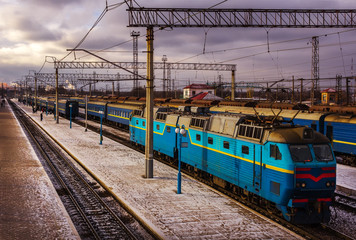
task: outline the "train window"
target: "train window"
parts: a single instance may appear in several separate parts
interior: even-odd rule
[[[171,132],[171,128],[169,127],[167,127],[167,132],[170,133]]]
[[[282,158],[282,154],[281,154],[279,149],[277,145],[270,145],[270,156],[271,158],[275,158],[277,160],[281,160]]]
[[[242,153],[245,154],[249,154],[249,147],[247,146],[242,145]]]
[[[333,159],[333,157],[331,149],[329,145],[325,144],[320,144],[316,145],[316,143],[313,147],[316,159],[319,161],[332,161]]]
[[[311,162],[312,160],[312,156],[310,152],[310,150],[308,145],[289,145],[290,151],[293,161],[298,162]]]
[[[138,120],[136,120],[136,125],[138,125]]]
[[[246,126],[242,125],[240,125],[239,130],[239,135],[244,136],[245,136]]]
[[[196,140],[199,141],[201,140],[201,135],[200,134],[196,134]]]
[[[143,120],[142,125],[143,126],[145,126],[145,122]]]
[[[254,127],[249,127],[248,125],[246,132],[246,137],[250,137],[250,139],[253,135],[253,131]]]
[[[311,128],[315,130],[316,132],[317,128],[317,125],[314,121],[311,125]]]
[[[156,127],[157,131],[158,130],[160,129],[160,125],[157,124]]]
[[[228,141],[224,141],[223,143],[223,147],[227,149],[229,149],[229,142]]]
[[[208,142],[209,144],[213,144],[213,138],[212,137],[208,137]]]
[[[262,134],[262,130],[264,129],[257,127],[256,126],[253,136],[253,138],[260,139],[261,139]]]

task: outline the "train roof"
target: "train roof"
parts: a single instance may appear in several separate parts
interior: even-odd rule
[[[92,104],[105,106],[107,103],[106,101],[88,101],[88,104]]]
[[[345,123],[356,124],[356,116],[354,115],[349,114],[347,115],[332,114],[327,116],[326,115],[325,121],[328,122],[334,122]]]
[[[328,138],[324,135],[310,128],[299,126],[300,127],[286,128],[274,128],[270,130],[270,134],[265,134],[265,141],[275,142],[277,143],[300,144],[315,144],[328,143],[330,142]]]
[[[135,104],[119,103],[108,103],[108,107],[120,108],[127,109],[143,109],[145,106],[146,105],[142,103],[140,104]]]

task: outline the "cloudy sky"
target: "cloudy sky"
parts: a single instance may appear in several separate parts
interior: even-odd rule
[[[237,65],[236,81],[255,82],[272,82],[280,79],[303,78],[309,79],[311,75],[311,59],[312,55],[311,40],[312,36],[320,36],[320,78],[334,77],[338,74],[349,76],[352,74],[352,61],[356,72],[356,32],[351,29],[269,29],[265,28],[243,29],[205,29],[201,28],[187,29],[172,29],[155,32],[155,61],[161,61],[163,55],[167,55],[169,62],[225,63]],[[105,8],[105,0],[0,0],[0,82],[12,82],[21,80],[30,71],[53,72],[52,56],[61,59],[67,55],[67,50],[76,46],[88,32]],[[88,35],[80,47],[93,51],[110,48],[106,51],[96,53],[112,61],[132,61],[132,43],[130,35],[131,30],[140,31],[142,37],[139,40],[139,61],[146,61],[145,28],[128,28],[127,4],[124,4],[107,12],[99,23]],[[273,9],[277,8],[318,9],[356,9],[356,0],[250,0],[227,0],[216,8],[262,8]],[[172,71],[172,77],[178,80],[178,86],[184,86],[188,83],[197,82],[201,83],[217,81],[218,75],[222,76],[223,81],[230,81],[230,73],[221,72]],[[148,1],[136,0],[141,7],[183,7],[208,8],[223,1],[189,0],[152,0]],[[79,51],[76,55],[72,54],[66,57],[64,61],[72,61],[78,59],[85,61],[96,60]],[[156,70],[155,74],[157,78],[162,77],[162,70]],[[107,0],[109,5],[119,3],[120,1]],[[106,69],[104,73],[117,73]],[[267,46],[267,31],[270,44]],[[127,89],[131,83],[125,83]],[[80,69],[76,72],[84,72]]]

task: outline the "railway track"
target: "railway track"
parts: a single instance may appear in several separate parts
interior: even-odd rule
[[[339,207],[347,211],[356,215],[356,199],[346,195],[339,192],[335,192],[335,204]]]
[[[36,149],[41,155],[46,162],[47,168],[51,170],[50,175],[55,178],[54,185],[82,239],[148,239],[153,238],[144,230],[137,228],[137,224],[133,224],[133,217],[112,209],[114,204],[116,209],[119,204],[115,205],[108,192],[101,188],[99,184],[92,179],[88,179],[88,175],[83,174],[48,138],[26,114],[23,110],[19,109],[14,103],[10,103],[16,116],[27,133],[31,137],[31,141],[37,146]]]
[[[256,204],[251,203],[240,197],[205,180],[206,179],[199,178],[190,172],[185,170],[181,170],[186,174],[218,190],[222,193],[238,201],[246,206],[251,209],[285,227],[307,239],[328,239],[332,240],[337,239],[351,239],[353,238],[344,234],[344,233],[325,224],[313,225],[312,226],[306,225],[295,225],[288,222],[283,218],[269,213],[267,210],[262,208]],[[103,130],[103,135],[111,139],[129,147],[133,148],[133,146],[130,142],[130,138],[126,131],[122,132],[121,133],[119,129],[115,128],[109,131]],[[155,159],[177,169],[176,163],[167,161],[166,159],[162,159],[161,156],[155,155]],[[94,131],[99,132],[98,123],[94,125],[88,124],[88,129]],[[77,123],[83,126],[85,125],[84,121],[80,120],[76,120]],[[142,153],[144,153],[145,150],[134,148]]]

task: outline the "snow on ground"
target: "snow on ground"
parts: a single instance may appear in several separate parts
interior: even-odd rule
[[[356,168],[340,164],[338,164],[337,167],[337,171],[336,182],[338,187],[337,189],[345,192],[356,197]]]
[[[53,115],[44,116],[44,121],[40,121],[39,113],[33,114],[30,108],[19,104],[54,137],[60,142],[102,181],[113,190],[112,191],[165,239],[287,239],[294,239],[298,237],[281,227],[249,211],[236,202],[220,194],[214,190],[182,174],[182,194],[176,194],[177,182],[177,171],[159,162],[154,161],[154,178],[150,179],[142,178],[145,171],[145,159],[144,155],[104,137],[103,145],[99,145],[99,135],[89,130],[85,132],[83,127],[73,124],[72,129],[69,128],[69,121],[62,118],[58,119],[60,123],[56,125]]]
[[[0,239],[79,239],[79,236],[72,222],[45,171],[22,129],[14,116],[10,116],[11,112],[0,112],[4,116],[6,113],[6,117],[2,117],[0,123],[0,135],[1,139],[0,154],[0,214]],[[6,108],[12,110],[7,103]]]

